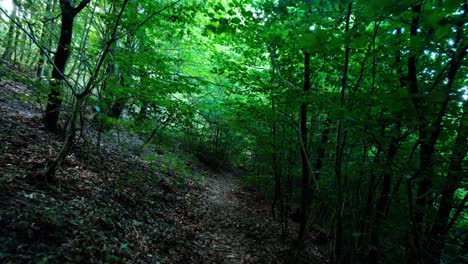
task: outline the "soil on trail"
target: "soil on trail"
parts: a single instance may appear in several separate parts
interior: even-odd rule
[[[0,263],[284,263],[295,235],[293,228],[284,236],[279,222],[272,219],[269,211],[270,205],[257,194],[242,189],[238,178],[228,173],[216,173],[191,160],[185,160],[179,156],[174,162],[174,153],[151,146],[141,151],[142,140],[137,135],[109,133],[107,138],[103,137],[100,148],[96,148],[96,132],[91,125],[80,128],[80,137],[57,174],[58,183],[48,186],[34,178],[58,152],[62,142],[42,129],[40,106],[34,102],[34,89],[15,82],[1,82],[0,87]],[[308,247],[309,263],[326,263],[323,251],[312,245]]]
[[[281,225],[276,221],[272,220],[266,203],[258,199],[254,193],[243,192],[237,179],[228,173],[213,175],[208,178],[207,187],[203,194],[202,204],[199,208],[205,211],[206,215],[201,223],[203,232],[199,234],[199,240],[209,245],[208,247],[213,254],[221,258],[217,261],[224,263],[283,263],[288,253],[290,240],[282,238],[281,233]]]
[[[271,215],[271,203],[263,198],[257,193],[242,190],[239,178],[229,173],[211,173],[207,178],[206,186],[203,190],[197,206],[192,208],[197,216],[196,225],[202,225],[196,236],[196,243],[204,252],[208,252],[208,257],[202,263],[287,263],[290,259],[291,248],[297,236],[297,225],[290,222],[286,233],[282,233],[281,223],[277,220],[273,219]],[[306,244],[305,248],[297,258],[297,263],[329,263],[324,247],[313,243],[314,235]]]

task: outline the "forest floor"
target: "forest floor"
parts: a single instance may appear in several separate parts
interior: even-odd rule
[[[238,178],[226,172],[215,172],[191,159],[160,149],[153,146],[141,151],[141,140],[128,134],[123,136],[110,132],[104,137],[100,149],[96,148],[95,135],[91,128],[86,129],[59,171],[57,183],[47,185],[37,177],[51,158],[57,153],[61,145],[60,140],[44,131],[41,122],[41,110],[35,100],[34,89],[25,85],[5,80],[0,85],[0,263],[285,263],[296,234],[292,227],[287,234],[282,234],[280,223],[271,217],[269,203],[256,193],[246,191],[241,188]],[[307,258],[309,263],[327,263],[325,250],[312,244],[307,247]]]

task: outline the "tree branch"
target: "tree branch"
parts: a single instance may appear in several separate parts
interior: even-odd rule
[[[89,0],[82,0],[78,6],[74,8],[72,12],[73,12],[74,15],[78,14],[81,10],[82,11],[83,8],[87,6],[86,5],[91,1]]]
[[[78,98],[83,98],[89,94],[92,90],[93,85],[98,75],[104,61],[108,54],[113,43],[118,39],[117,36],[117,30],[120,24],[121,19],[126,6],[128,2],[128,0],[124,0],[120,11],[113,29],[112,32],[111,38],[107,41],[105,45],[104,50],[101,55],[95,69],[88,82],[83,92],[80,93],[75,96]]]
[[[3,8],[0,8],[0,12],[2,13],[18,27],[27,37],[33,41],[33,42],[41,51],[46,57],[48,62],[56,69],[57,69],[57,67],[54,63],[52,58],[47,54],[48,49],[46,49],[40,44],[39,43],[36,38],[33,31],[32,32],[32,27],[31,23],[27,21],[26,25],[27,24],[32,33],[28,32],[19,22],[13,19],[12,18]],[[65,78],[65,76],[62,72],[58,71],[64,78],[63,80],[68,87],[74,92],[73,84],[72,86],[69,81]],[[51,51],[50,51],[53,55],[55,53]]]
[[[43,20],[39,20],[43,23],[53,22],[56,18],[57,19],[62,15],[60,14],[57,15],[53,17],[47,18]]]
[[[460,215],[464,210],[466,207],[465,205],[468,200],[468,193],[466,193],[463,199],[460,203],[460,204],[451,219],[448,225],[447,226],[447,231],[451,229]]]
[[[140,28],[147,23],[158,14],[159,14],[167,9],[168,9],[174,6],[180,2],[182,1],[180,0],[176,0],[170,4],[156,11],[149,16],[138,24],[135,28],[124,33],[119,37],[122,37],[128,34],[135,32]]]

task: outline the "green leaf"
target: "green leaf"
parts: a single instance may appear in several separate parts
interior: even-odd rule
[[[439,40],[439,41],[444,39],[449,33],[450,35],[450,27],[448,26],[439,26],[435,28],[437,29],[436,30],[434,36],[435,40]]]
[[[231,23],[236,24],[240,24],[241,20],[240,18],[236,17],[235,17],[231,19]]]
[[[355,49],[360,49],[365,48],[369,41],[369,37],[364,34],[360,33],[354,33],[351,37],[350,43],[350,47],[354,48]]]
[[[327,30],[317,29],[311,32],[307,32],[299,37],[298,44],[299,48],[304,49],[310,52],[319,53],[327,53],[330,47],[336,45],[336,40],[333,40],[331,32]]]
[[[124,251],[125,251],[129,250],[128,243],[124,243],[120,245],[120,249]]]

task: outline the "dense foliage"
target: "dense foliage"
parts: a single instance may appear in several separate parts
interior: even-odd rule
[[[467,121],[468,77],[466,57],[468,48],[467,25],[468,2],[463,0],[346,1],[296,0],[136,1],[120,0],[46,1],[29,1],[3,1],[0,31],[3,36],[1,74],[27,76],[42,90],[37,99],[46,104],[44,123],[49,131],[64,135],[64,146],[45,171],[44,180],[53,181],[56,170],[71,148],[78,129],[88,122],[102,133],[114,126],[122,127],[145,135],[145,143],[162,143],[186,149],[210,166],[239,173],[246,187],[261,192],[272,200],[272,215],[279,218],[286,230],[289,217],[293,214],[301,223],[297,248],[299,253],[311,230],[324,233],[330,246],[331,259],[337,263],[441,263],[468,261]],[[100,133],[87,139],[99,145]]]

